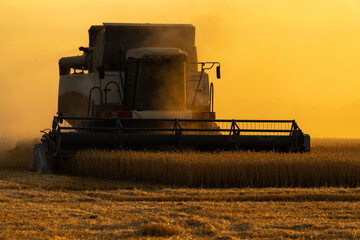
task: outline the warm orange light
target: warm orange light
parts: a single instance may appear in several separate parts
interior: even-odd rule
[[[302,129],[314,137],[360,137],[360,70],[359,66],[360,46],[360,5],[358,1],[321,0],[290,1],[286,0],[200,1],[181,0],[177,1],[88,1],[39,1],[1,0],[0,5],[1,12],[0,17],[0,50],[1,54],[0,63],[0,138],[11,136],[29,136],[40,135],[39,130],[50,127],[52,116],[56,113],[57,107],[58,75],[58,61],[61,57],[82,54],[77,49],[81,46],[86,46],[88,42],[87,31],[91,25],[107,22],[191,23],[196,26],[197,48],[200,61],[221,61],[222,80],[216,80],[215,72],[210,73],[215,85],[215,110],[218,118],[260,119],[296,119]]]

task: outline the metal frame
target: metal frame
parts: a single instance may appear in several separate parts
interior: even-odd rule
[[[206,119],[202,120],[194,119],[144,119],[122,118],[108,118],[96,117],[92,118],[72,117],[64,117],[59,115],[54,117],[52,130],[43,136],[44,142],[48,142],[55,151],[52,151],[54,156],[69,149],[76,151],[77,149],[93,147],[97,148],[118,149],[128,148],[132,146],[142,146],[140,147],[170,145],[181,151],[185,145],[213,150],[220,148],[238,150],[243,149],[303,152],[305,148],[304,141],[304,134],[294,120],[212,120]],[[74,123],[74,121],[79,121],[78,126],[66,126],[68,122]],[[250,123],[251,127],[247,127]]]
[[[77,117],[73,117],[55,116],[54,119],[57,119],[59,123],[61,119],[62,120],[72,120],[95,121],[116,121],[125,122],[130,121],[134,122],[139,121],[144,122],[148,121],[151,122],[166,122],[173,123],[181,127],[180,122],[194,122],[201,123],[199,122],[220,123],[230,123],[232,124],[231,128],[227,129],[219,129],[183,128],[182,126],[182,131],[207,131],[224,132],[228,131],[229,133],[234,132],[234,125],[239,132],[258,132],[285,133],[289,133],[289,135],[296,133],[302,133],[295,120],[234,120],[236,119],[231,120],[219,119],[215,120],[209,119],[161,119],[123,118],[113,118],[95,117],[89,118]],[[237,123],[292,123],[291,129],[245,129],[247,128],[240,129],[237,125]],[[154,131],[169,131],[174,130],[171,128],[129,128],[123,127],[119,128],[113,127],[63,127],[59,126],[59,129],[86,130],[131,130]]]
[[[213,151],[217,149],[239,150],[243,149],[287,151],[300,152],[305,152],[304,135],[294,120],[215,120],[205,119],[201,120],[197,119],[145,119],[123,118],[113,118],[95,117],[91,118],[73,117],[65,117],[60,115],[54,117],[52,129],[43,135],[42,141],[47,144],[53,157],[55,157],[59,154],[73,153],[79,149],[90,148],[121,149],[125,148],[136,149],[153,148],[157,149],[157,146],[172,146],[181,151],[185,146],[189,146],[193,149],[201,149]],[[67,126],[69,122],[75,123],[77,121],[80,123],[73,126]],[[251,128],[245,126],[251,123]],[[270,125],[270,129],[266,129]]]

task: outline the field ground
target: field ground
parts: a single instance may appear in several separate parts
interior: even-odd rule
[[[172,238],[191,239],[302,238],[328,239],[333,238],[360,238],[360,139],[314,139],[311,153],[296,154],[268,152],[264,153],[244,152],[199,153],[195,152],[175,153],[133,152],[129,151],[108,153],[96,151],[81,152],[77,154],[75,164],[70,167],[81,175],[108,176],[116,180],[58,175],[41,175],[27,171],[35,141],[22,141],[10,150],[0,149],[0,239],[107,239]]]
[[[5,169],[0,171],[0,239],[111,239],[122,238],[133,239],[154,237],[175,238],[233,239],[244,238],[356,238],[360,238],[360,188],[244,188],[222,189],[182,188],[159,185],[145,184],[58,175],[40,175],[24,170],[15,170]]]

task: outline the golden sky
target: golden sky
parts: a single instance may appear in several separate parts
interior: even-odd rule
[[[355,0],[220,0],[141,0],[112,1],[78,0],[47,1],[43,0],[0,0],[0,138],[40,136],[39,130],[50,127],[52,118],[57,109],[58,73],[58,61],[61,57],[81,54],[77,48],[88,44],[87,30],[92,25],[108,22],[159,23],[190,23],[196,26],[196,42],[200,61],[221,61],[222,79],[216,80],[214,71],[209,73],[215,83],[215,109],[218,118],[253,119],[295,119],[304,131],[314,137],[323,137],[360,138],[360,130],[360,2]]]

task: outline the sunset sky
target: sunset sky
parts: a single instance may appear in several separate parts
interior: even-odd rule
[[[88,30],[91,25],[97,25],[106,22],[141,23],[190,23],[196,27],[196,43],[200,61],[221,61],[222,79],[215,79],[215,72],[208,72],[215,85],[215,110],[218,118],[245,119],[295,119],[303,131],[315,137],[360,138],[360,1],[352,0],[243,0],[239,1],[231,0],[145,0],[141,1],[131,0],[96,1],[92,0],[33,1],[0,0],[0,131],[0,139],[41,136],[39,130],[51,127],[51,121],[57,110],[58,72],[58,61],[61,57],[81,54],[77,47],[88,45]]]

